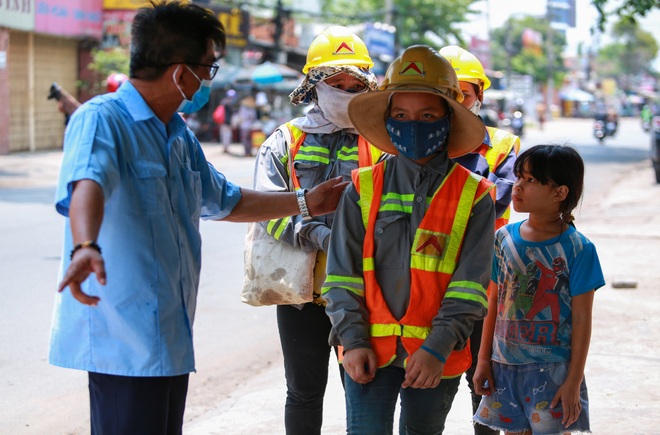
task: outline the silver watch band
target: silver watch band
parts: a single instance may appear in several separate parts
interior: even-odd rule
[[[306,193],[308,189],[301,189],[303,188],[296,190],[296,196],[301,216],[304,218],[308,218],[311,217],[306,203],[305,194]]]

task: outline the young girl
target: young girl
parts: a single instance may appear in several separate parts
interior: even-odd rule
[[[512,203],[515,211],[530,213],[527,220],[507,225],[496,232],[489,309],[484,325],[479,361],[474,377],[476,393],[484,396],[474,419],[478,423],[513,434],[554,434],[589,431],[588,401],[584,370],[590,340],[593,297],[596,289],[605,284],[595,246],[575,229],[571,213],[578,203],[583,191],[584,163],[575,149],[566,146],[552,145],[537,145],[520,154],[514,168],[517,179],[514,185]]]

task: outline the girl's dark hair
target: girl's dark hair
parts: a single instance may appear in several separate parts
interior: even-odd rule
[[[154,80],[160,77],[170,65],[177,63],[200,63],[203,57],[207,53],[209,40],[213,41],[221,53],[225,49],[226,39],[225,29],[216,16],[210,11],[195,4],[178,1],[157,1],[153,0],[149,6],[139,9],[132,24],[132,35],[130,55],[130,77],[146,80]]]
[[[514,172],[517,177],[521,177],[524,169],[536,179],[543,184],[553,183],[559,186],[565,185],[569,188],[567,196],[560,206],[563,221],[573,221],[571,213],[577,206],[582,196],[584,179],[584,163],[577,150],[569,146],[561,145],[537,145],[526,150],[517,157],[514,167]]]

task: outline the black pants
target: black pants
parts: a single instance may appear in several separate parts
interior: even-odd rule
[[[170,377],[136,377],[111,375],[89,372],[90,409],[91,415],[91,435],[120,435],[129,434],[152,435],[181,435],[189,378],[188,374]]]
[[[277,318],[280,338],[284,359],[284,364],[287,388],[287,396],[285,406],[285,426],[287,435],[313,435],[321,433],[323,410],[323,401],[328,378],[329,359],[331,347],[328,343],[331,324],[324,307],[307,302],[301,310],[293,306],[283,305],[277,306]]]
[[[483,319],[474,323],[474,328],[470,338],[470,349],[472,356],[472,363],[470,367],[466,372],[466,379],[471,393],[472,407],[473,414],[476,413],[482,397],[474,392],[473,378],[476,368],[481,340],[483,324]],[[474,435],[498,435],[499,431],[494,430],[484,425],[474,423]]]

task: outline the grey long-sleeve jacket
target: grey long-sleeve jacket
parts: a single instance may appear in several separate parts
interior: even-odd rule
[[[411,197],[400,207],[389,207],[388,211],[380,211],[376,220],[374,264],[377,280],[394,318],[401,319],[407,310],[410,293],[410,252],[416,231],[426,212],[430,199],[444,180],[452,163],[445,154],[441,154],[422,166],[406,158],[400,157],[388,159],[384,176],[383,195],[393,192]],[[327,275],[363,279],[362,253],[365,231],[358,202],[360,196],[352,184],[343,195],[335,216],[327,266]],[[466,231],[457,267],[451,280],[460,290],[462,281],[478,283],[485,289],[489,284],[494,241],[495,203],[487,194],[474,206]],[[347,349],[370,347],[368,315],[364,296],[326,282],[323,295],[328,303],[326,310],[333,325],[330,344],[341,344]],[[447,297],[433,320],[431,331],[423,345],[446,359],[453,349],[463,349],[472,331],[474,321],[485,317],[486,309],[483,303]],[[394,365],[401,366],[407,355],[400,344]]]
[[[350,180],[352,170],[358,168],[358,135],[342,131],[326,134],[314,134],[308,133],[294,161],[295,170],[302,188],[310,188],[329,179],[340,176],[345,180]],[[262,223],[270,234],[284,243],[307,250],[318,250],[327,251],[331,229],[334,219],[334,212],[323,216],[315,217],[309,221],[303,221],[300,215]],[[285,136],[279,128],[287,128],[282,125],[261,145],[256,159],[253,188],[262,191],[288,191],[288,147]]]

